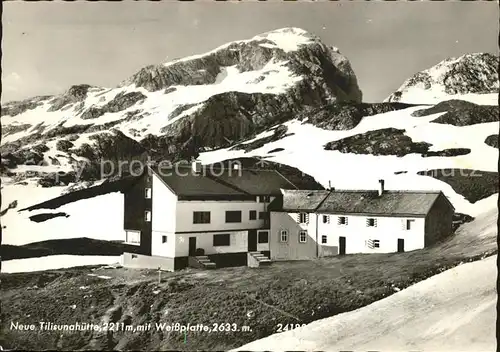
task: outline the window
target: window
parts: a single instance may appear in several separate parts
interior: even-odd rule
[[[258,234],[258,243],[268,243],[268,231],[259,231]]]
[[[253,210],[252,209],[249,213],[249,220],[256,220],[257,216],[257,211]]]
[[[305,230],[300,230],[299,233],[299,242],[302,243],[306,243],[307,239],[307,231]]]
[[[167,243],[167,236],[166,235],[162,235],[162,243]]]
[[[288,242],[288,231],[286,230],[281,230],[280,233],[280,242]]]
[[[269,203],[270,201],[270,196],[259,196],[258,199],[259,202],[264,203]]]
[[[193,224],[209,224],[210,222],[210,212],[204,211],[194,211],[193,214]]]
[[[323,223],[330,223],[330,216],[328,215],[323,215]]]
[[[126,237],[125,242],[129,244],[140,245],[140,231],[132,231],[126,230]]]
[[[265,212],[259,212],[259,219],[264,220],[268,219],[269,215],[269,213]]]
[[[241,223],[242,219],[242,212],[240,211],[226,211],[225,215],[226,223]]]
[[[229,246],[230,244],[230,235],[228,234],[217,234],[213,236],[213,246]]]
[[[405,222],[405,229],[407,230],[411,230],[412,226],[412,223],[415,221],[412,219],[407,219]]]
[[[376,227],[377,225],[377,220],[374,218],[367,218],[366,221],[366,226],[369,227]]]
[[[144,218],[146,222],[150,222],[151,220],[151,212],[150,210],[146,210],[144,213]]]
[[[326,235],[322,235],[322,239],[321,242],[322,244],[326,244],[327,242],[327,236]]]
[[[306,224],[309,223],[309,214],[307,213],[299,213],[298,216],[298,223],[302,224]]]
[[[378,240],[367,240],[365,243],[367,247],[371,249],[376,248],[380,248],[380,241]]]
[[[345,216],[339,216],[337,221],[338,225],[348,225],[348,218]]]
[[[145,198],[147,199],[151,199],[151,196],[152,192],[151,188],[145,188]]]

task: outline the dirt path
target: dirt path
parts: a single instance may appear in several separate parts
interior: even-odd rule
[[[497,270],[496,265],[497,255],[483,260],[458,266],[419,283],[382,300],[352,312],[314,322],[304,327],[255,341],[240,348],[242,350],[271,350],[275,351],[286,350],[376,350],[405,351],[414,350],[439,352],[482,351],[496,351],[496,305],[497,299],[496,286]]]

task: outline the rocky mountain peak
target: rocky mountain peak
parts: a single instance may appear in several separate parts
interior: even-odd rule
[[[441,100],[445,100],[453,96],[471,94],[483,94],[498,93],[499,87],[499,79],[498,75],[499,57],[489,53],[469,53],[456,58],[449,58],[442,61],[433,67],[417,73],[403,83],[399,89],[388,97],[385,101],[390,102],[425,103],[433,103]]]
[[[93,88],[97,88],[87,84],[80,84],[78,85],[74,85],[69,88],[65,93],[57,97],[51,102],[51,106],[48,111],[55,111],[59,110],[68,105],[81,102],[85,100],[90,89]]]
[[[245,74],[254,82],[263,81],[284,68],[289,72],[288,77],[293,76],[307,80],[309,76],[316,81],[315,85],[322,86],[327,89],[331,100],[337,100],[361,101],[362,95],[357,83],[357,79],[346,57],[342,55],[337,48],[327,46],[316,36],[302,29],[293,27],[279,29],[260,34],[249,39],[236,41],[225,44],[206,53],[187,57],[169,62],[145,67],[119,85],[121,87],[133,86],[151,91],[170,90],[175,86],[211,85],[219,83],[225,79],[228,74]],[[280,85],[280,80],[273,79],[273,85]],[[283,76],[281,82],[287,77]]]

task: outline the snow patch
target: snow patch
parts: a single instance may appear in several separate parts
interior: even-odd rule
[[[341,350],[348,351],[379,350],[404,351],[408,350],[439,351],[447,352],[456,351],[487,351],[494,350],[496,345],[496,315],[495,311],[496,301],[497,255],[483,260],[458,266],[409,287],[386,298],[354,311],[345,313],[329,318],[319,320],[300,328],[277,334],[255,341],[236,349],[240,351],[257,350],[289,351],[294,350]],[[471,277],[475,278],[471,285]]]
[[[78,266],[86,266],[104,264],[111,264],[119,262],[119,256],[89,256],[67,255],[55,255],[49,256],[35,258],[7,260],[2,261],[2,273],[11,273],[30,272],[68,268]]]
[[[8,212],[2,217],[3,235],[3,244],[16,245],[22,245],[34,242],[59,239],[87,237],[92,239],[109,240],[124,240],[123,225],[123,194],[116,192],[94,197],[63,205],[55,210],[69,215],[69,217],[56,217],[40,223],[29,220],[31,216],[47,212],[47,209],[39,209],[31,211],[17,211],[28,206],[59,196],[65,187],[37,188],[25,186],[9,185],[2,188],[2,195],[6,205],[14,200],[18,200],[17,208]]]
[[[244,44],[254,41],[258,41],[265,39],[274,43],[274,46],[264,43],[258,45],[266,45],[274,49],[276,46],[286,52],[299,50],[300,46],[312,43],[315,39],[311,34],[304,30],[299,28],[292,27],[290,28],[283,28],[257,35],[252,38],[245,40],[240,40],[227,43],[207,52],[178,59],[165,63],[164,66],[168,67],[175,64],[202,58],[226,49],[230,46],[236,44]]]
[[[472,204],[456,192],[447,184],[429,176],[416,175],[418,171],[435,169],[456,168],[496,172],[496,164],[491,160],[498,160],[499,154],[498,150],[487,146],[483,141],[492,130],[498,130],[500,126],[498,122],[459,127],[430,123],[444,113],[421,117],[413,117],[410,113],[423,108],[420,106],[366,117],[353,129],[345,131],[334,131],[324,130],[313,125],[296,120],[289,121],[285,124],[292,135],[251,151],[222,149],[201,153],[200,158],[203,164],[215,163],[232,158],[269,156],[266,160],[294,167],[312,176],[326,188],[330,182],[336,189],[376,189],[379,179],[386,179],[386,189],[433,190],[441,190],[455,206],[457,212],[468,214],[477,214],[481,212],[486,199]],[[406,130],[406,134],[416,141],[424,141],[435,145],[435,149],[456,147],[472,149],[470,154],[453,157],[423,157],[419,154],[409,154],[403,157],[366,155],[323,150],[326,143],[348,137],[353,135],[390,127]],[[282,152],[268,156],[269,149],[284,148]],[[408,171],[404,174],[394,174],[401,171]],[[269,130],[260,135],[269,135]]]
[[[444,90],[437,86],[434,86],[430,89],[426,90],[416,86],[407,88],[403,92],[402,98],[397,102],[412,104],[437,104],[440,102],[451,100],[461,100],[466,101],[480,105],[492,105],[497,106],[499,95],[496,93],[481,94],[473,93],[453,95],[448,95]],[[385,101],[385,102],[389,101],[389,97],[383,101]]]
[[[96,277],[98,278],[107,280],[112,279],[112,277],[103,275],[91,274],[86,274],[89,276]],[[113,264],[118,263],[121,257],[122,256],[114,256],[111,258],[118,258],[118,261],[112,261],[111,263]],[[101,264],[103,263],[98,263]]]
[[[253,38],[254,40],[263,38],[269,40],[275,44],[279,48],[286,52],[297,51],[302,45],[306,45],[311,43],[311,35],[303,29],[297,28],[284,28],[273,31],[268,32],[257,36]]]

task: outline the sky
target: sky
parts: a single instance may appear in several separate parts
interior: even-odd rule
[[[36,2],[3,2],[2,73],[2,102],[23,99],[38,95],[60,94],[75,84],[88,84],[105,87],[115,86],[145,66],[204,52],[230,41],[249,38],[263,32],[285,27],[299,27],[318,35],[325,44],[336,46],[350,60],[366,102],[382,101],[413,74],[436,64],[443,59],[473,52],[489,52],[498,54],[498,40],[499,10],[497,2],[286,2],[279,1],[265,2],[216,2],[200,0],[194,2]]]

